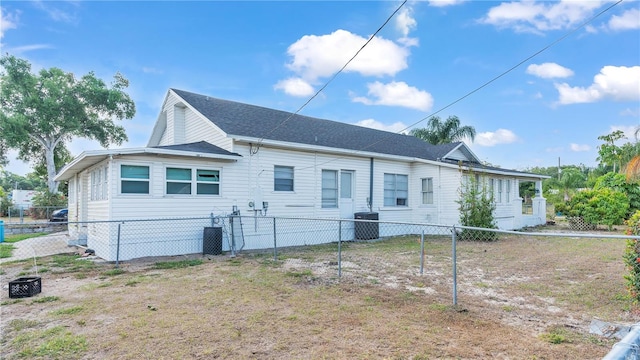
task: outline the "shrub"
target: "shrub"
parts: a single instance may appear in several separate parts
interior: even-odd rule
[[[636,239],[628,239],[623,259],[628,272],[624,277],[626,281],[627,288],[632,298],[635,303],[640,303],[640,241]],[[637,210],[626,223],[628,227],[626,233],[629,235],[640,235],[640,210]]]
[[[464,226],[493,229],[497,228],[494,218],[493,213],[496,207],[494,201],[493,194],[481,180],[476,178],[472,172],[468,177],[469,181],[461,186],[460,200],[458,201],[460,213],[460,223]],[[492,241],[497,239],[497,233],[477,230],[463,229],[459,236],[463,240],[487,240]]]
[[[575,219],[579,219],[586,224],[590,224],[594,226],[600,224],[607,225],[610,231],[613,225],[617,225],[622,224],[626,216],[629,206],[629,202],[626,195],[610,188],[600,188],[596,190],[590,190],[578,192],[567,204],[566,208],[568,216]]]

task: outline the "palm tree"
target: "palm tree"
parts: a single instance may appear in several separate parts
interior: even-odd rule
[[[452,143],[467,138],[472,141],[474,140],[476,133],[475,129],[471,126],[460,126],[460,119],[456,116],[450,116],[443,123],[439,116],[433,116],[428,121],[427,127],[425,128],[411,129],[410,134],[434,145]]]

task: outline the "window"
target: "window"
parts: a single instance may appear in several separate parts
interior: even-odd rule
[[[422,181],[422,204],[433,204],[433,178],[423,178]]]
[[[121,165],[121,171],[120,175],[121,179],[121,193],[126,194],[149,194],[149,166]]]
[[[166,168],[166,194],[171,195],[192,195],[194,187],[197,195],[220,195],[220,170],[195,169],[187,168]],[[195,188],[194,185],[194,177],[195,179]]]
[[[491,178],[489,180],[489,192],[490,196],[494,196],[495,190],[495,179]]]
[[[497,198],[497,202],[500,203],[502,202],[503,181],[502,179],[498,179],[497,185],[498,184]]]
[[[191,194],[192,180],[192,169],[176,168],[166,168],[166,194]]]
[[[506,202],[509,203],[510,201],[511,184],[511,180],[506,180]]]
[[[333,170],[322,170],[322,191],[321,208],[338,208],[338,184],[337,171]]]
[[[107,166],[108,167],[104,167],[103,173],[102,192],[102,199],[108,199],[108,179],[109,173],[108,171],[109,167]]]
[[[408,175],[392,174],[384,173],[384,206],[408,206],[407,198],[408,199]]]
[[[108,167],[102,167],[91,171],[90,176],[90,182],[91,180],[90,189],[91,193],[89,198],[94,201],[101,200],[106,200],[108,192]]]
[[[219,186],[220,178],[220,174],[219,170],[210,170],[196,169],[196,175],[197,195],[219,195],[220,191]]]
[[[294,189],[294,168],[285,166],[274,166],[274,191],[288,191],[292,192]]]

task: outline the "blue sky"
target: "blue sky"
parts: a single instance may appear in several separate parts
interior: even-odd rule
[[[211,1],[180,2],[174,1],[5,1],[1,3],[0,40],[1,51],[29,60],[35,71],[56,66],[79,77],[92,70],[108,83],[117,71],[131,81],[128,91],[138,106],[135,119],[122,121],[130,140],[120,147],[145,147],[168,87],[288,111],[296,111],[350,58],[401,3],[396,1],[356,1],[352,2],[288,1],[229,2]],[[429,116],[549,45],[615,2],[605,1],[539,1],[509,2],[448,0],[407,2],[371,43],[360,54],[301,114],[397,132],[412,126],[424,127]],[[478,134],[470,147],[480,159],[505,168],[522,169],[535,166],[554,166],[558,163],[596,165],[598,137],[619,129],[632,138],[632,130],[640,124],[640,2],[627,0],[618,4],[581,29],[470,96],[437,114],[443,119],[456,114],[464,124],[474,126]],[[101,149],[99,144],[79,138],[68,145],[74,156],[85,150]],[[7,170],[25,175],[31,168],[12,158]]]

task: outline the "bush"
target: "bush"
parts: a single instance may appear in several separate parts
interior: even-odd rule
[[[634,302],[640,305],[640,241],[636,239],[628,239],[623,259],[626,267],[629,273],[624,276],[628,290]],[[640,210],[637,210],[626,223],[628,227],[627,230],[627,235],[640,235]]]
[[[464,226],[493,229],[497,228],[494,218],[493,213],[496,207],[493,197],[493,193],[484,185],[484,181],[481,181],[482,187],[472,172],[468,175],[469,181],[461,187],[460,201],[458,201],[460,213],[460,223]],[[462,240],[487,240],[492,241],[497,239],[497,233],[477,230],[463,229],[459,235]]]
[[[593,225],[594,227],[599,224],[607,225],[610,231],[613,225],[617,225],[622,224],[626,216],[629,205],[629,201],[626,195],[618,191],[608,188],[600,188],[596,190],[590,190],[578,192],[567,204],[566,208],[570,223],[573,221],[574,223],[582,222],[587,225]]]

